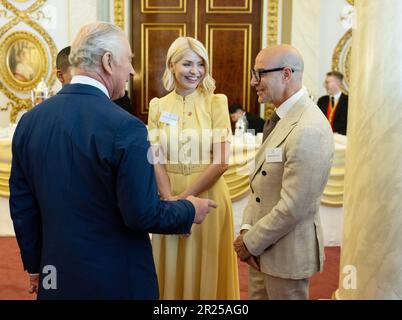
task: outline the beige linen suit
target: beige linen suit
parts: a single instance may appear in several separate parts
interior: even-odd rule
[[[327,120],[315,103],[305,93],[279,122],[264,142],[256,156],[254,173],[250,176],[251,195],[243,217],[243,224],[248,224],[253,227],[244,235],[244,243],[252,255],[259,257],[261,272],[270,277],[295,280],[308,278],[316,272],[322,270],[324,257],[322,232],[319,215],[319,207],[321,195],[326,184],[332,163],[334,144],[332,131]],[[267,161],[266,152],[274,149],[282,155],[278,162],[271,162],[272,158]]]

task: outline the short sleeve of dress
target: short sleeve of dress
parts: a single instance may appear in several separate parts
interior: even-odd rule
[[[150,143],[151,145],[155,145],[159,144],[158,121],[160,112],[159,109],[159,99],[157,98],[153,98],[150,102],[149,106],[148,117],[148,132]]]
[[[211,114],[212,112],[212,119],[213,139],[213,143],[226,142],[230,142],[231,138],[231,127],[229,114],[227,97],[223,94],[216,94],[212,99]]]

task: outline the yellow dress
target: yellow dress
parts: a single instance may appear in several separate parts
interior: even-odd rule
[[[193,224],[191,235],[187,237],[180,235],[152,235],[153,252],[158,278],[161,299],[240,299],[237,260],[232,244],[234,239],[233,214],[229,191],[222,176],[218,181],[208,190],[198,196],[212,199],[218,203],[218,208],[211,210],[204,222],[200,225]],[[179,194],[195,181],[211,160],[213,143],[226,141],[230,139],[230,123],[226,96],[222,94],[204,95],[199,89],[184,98],[173,91],[162,98],[155,98],[150,102],[148,126],[151,144],[160,146],[167,158],[166,168],[171,184],[173,196]],[[209,135],[211,128],[215,134]],[[196,163],[201,159],[203,164]],[[198,141],[196,133],[201,137]]]

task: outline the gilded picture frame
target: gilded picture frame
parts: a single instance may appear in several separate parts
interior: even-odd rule
[[[15,31],[6,37],[0,49],[0,73],[5,83],[10,87],[19,92],[26,92],[32,90],[41,80],[45,78],[48,72],[48,59],[45,47],[37,36],[27,31]]]

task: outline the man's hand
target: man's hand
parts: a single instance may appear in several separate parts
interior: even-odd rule
[[[28,291],[30,294],[37,293],[38,293],[39,281],[39,275],[33,274],[32,276],[31,274],[29,275],[30,287]]]
[[[236,252],[241,261],[247,261],[245,260],[252,256],[245,245],[243,241],[244,232],[236,238],[233,244]]]
[[[211,209],[212,208],[217,208],[217,204],[212,200],[208,199],[203,199],[192,196],[188,196],[186,199],[190,201],[194,206],[196,211],[194,221],[194,223],[199,224],[201,224],[204,220]]]

